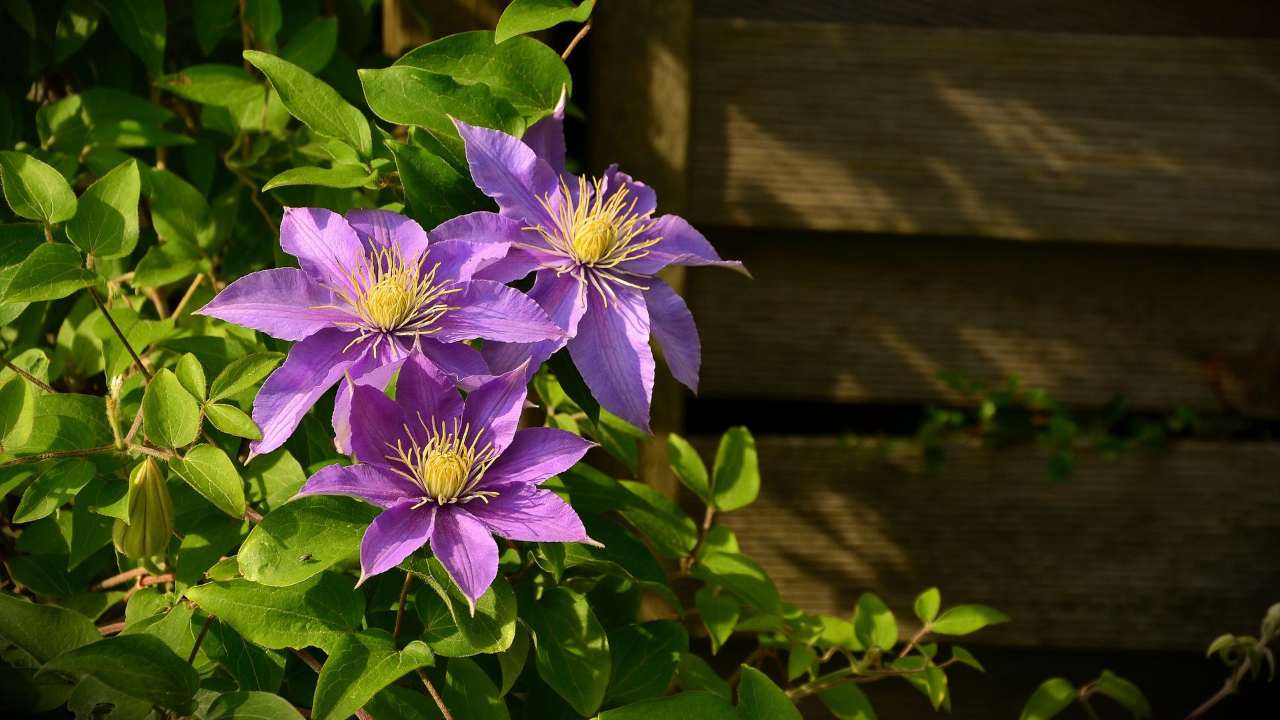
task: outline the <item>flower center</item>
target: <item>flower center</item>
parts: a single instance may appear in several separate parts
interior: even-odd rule
[[[406,425],[405,436],[408,440],[397,440],[386,457],[393,471],[418,485],[425,492],[419,505],[434,502],[438,504],[464,503],[478,498],[486,502],[497,492],[474,490],[487,469],[498,458],[490,443],[481,443],[479,433],[472,434],[470,427],[456,420],[449,426],[442,423],[429,425],[418,416],[426,440],[419,444]]]
[[[555,204],[552,197],[541,198],[540,202],[552,218],[551,226],[538,226],[531,228],[541,234],[552,249],[582,265],[600,269],[609,269],[627,261],[645,257],[648,248],[660,242],[660,237],[640,239],[654,224],[654,220],[634,213],[638,199],[630,194],[626,186],[619,187],[605,200],[603,178],[590,183],[585,177],[579,177],[577,187],[573,189],[562,179]]]

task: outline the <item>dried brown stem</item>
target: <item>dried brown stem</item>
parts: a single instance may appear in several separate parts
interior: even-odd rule
[[[138,567],[107,578],[98,583],[91,586],[89,590],[96,591],[100,591],[112,588],[126,583],[134,579],[147,574],[148,570],[142,567]]]
[[[580,29],[562,53],[562,60],[567,60],[572,52],[582,40],[589,32],[592,26],[591,21],[587,21]]]
[[[0,362],[18,375],[22,377],[32,384],[49,393],[56,393],[56,390],[24,369],[14,364],[6,358],[0,358]]]

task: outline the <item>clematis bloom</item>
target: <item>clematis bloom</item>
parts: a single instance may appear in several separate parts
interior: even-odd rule
[[[722,260],[706,239],[687,222],[676,215],[656,215],[655,191],[612,166],[598,179],[571,176],[564,171],[563,100],[556,114],[533,125],[522,140],[498,131],[454,121],[462,138],[473,181],[498,204],[501,212],[469,214],[472,229],[488,233],[469,237],[507,240],[514,247],[503,270],[513,276],[537,272],[530,295],[570,337],[532,343],[487,343],[483,354],[496,373],[527,360],[534,369],[565,344],[577,368],[601,406],[647,431],[654,375],[650,336],[657,338],[673,376],[696,393],[701,346],[691,313],[682,298],[655,273],[670,265],[715,265],[745,271],[740,263]]]
[[[306,481],[297,497],[321,494],[354,496],[383,509],[364,534],[360,550],[361,581],[394,567],[426,543],[473,605],[497,576],[499,551],[492,534],[520,541],[593,543],[571,506],[538,484],[575,464],[593,444],[571,433],[543,427],[516,430],[526,393],[524,366],[483,383],[463,399],[453,385],[422,354],[414,352],[401,366],[394,402],[381,391],[361,384],[353,389],[351,442],[358,464],[323,468]]]
[[[438,369],[457,379],[491,374],[479,352],[460,341],[478,338],[506,342],[531,342],[559,338],[565,335],[537,304],[523,294],[491,278],[506,278],[507,241],[471,242],[457,238],[457,224],[445,223],[434,231],[432,240],[413,219],[389,211],[351,210],[345,217],[320,208],[287,208],[280,229],[281,249],[297,258],[300,267],[262,270],[237,279],[198,312],[295,342],[283,364],[264,383],[254,403],[253,417],[263,434],[251,447],[254,454],[266,453],[282,445],[317,399],[341,380],[334,416],[338,448],[346,451],[349,428],[347,421],[352,381],[384,384],[412,349],[420,350]]]

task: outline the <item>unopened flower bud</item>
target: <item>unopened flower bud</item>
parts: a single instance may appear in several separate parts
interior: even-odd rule
[[[128,522],[117,519],[113,527],[112,539],[117,550],[128,557],[136,559],[159,554],[167,547],[174,525],[174,514],[165,476],[155,459],[147,457],[131,471],[129,480],[130,488]]]

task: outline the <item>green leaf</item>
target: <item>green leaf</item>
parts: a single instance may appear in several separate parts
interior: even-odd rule
[[[695,603],[711,641],[713,656],[724,645],[736,627],[739,619],[739,603],[727,594],[716,595],[714,587],[708,585],[698,590],[695,596]]]
[[[726,701],[732,700],[732,691],[728,683],[717,674],[702,658],[695,654],[686,652],[682,653],[680,663],[677,672],[677,681],[681,688],[687,691],[704,691],[715,695]]]
[[[264,691],[270,693],[276,692],[280,687],[283,676],[285,663],[284,657],[276,651],[264,650],[247,642],[237,633],[222,622],[215,621],[209,628],[203,647],[208,657],[226,670],[242,690]]]
[[[89,461],[79,458],[49,461],[41,465],[35,478],[24,493],[18,507],[13,516],[13,522],[26,523],[48,516],[56,509],[70,500],[93,478],[95,467]]]
[[[38,247],[14,270],[4,296],[5,302],[31,302],[60,299],[94,283],[98,276],[85,268],[83,260],[78,251],[70,245],[59,243],[45,243]]]
[[[937,587],[927,589],[919,594],[916,598],[913,604],[913,609],[915,614],[922,624],[926,625],[932,622],[937,616],[940,606],[940,592]]]
[[[338,33],[338,17],[326,17],[313,20],[296,31],[279,53],[282,58],[311,73],[318,73],[328,65],[337,47]]]
[[[236,407],[226,404],[212,403],[206,405],[204,409],[207,418],[217,429],[225,433],[252,440],[260,440],[262,436],[259,428],[248,414]]]
[[[177,240],[157,246],[152,246],[135,268],[133,286],[140,288],[154,288],[176,282],[201,272],[207,265],[202,263],[198,255],[186,244]]]
[[[73,649],[97,641],[101,636],[89,618],[74,611],[51,605],[36,604],[6,593],[0,593],[0,637],[25,651],[42,663]]]
[[[754,502],[758,495],[760,482],[757,454],[754,438],[746,428],[740,426],[732,428],[723,435],[717,451],[713,474],[714,500],[716,508],[722,511],[730,511],[742,508]]]
[[[261,585],[245,580],[206,584],[187,589],[185,595],[201,608],[215,615],[248,641],[269,649],[300,648],[314,645],[328,651],[347,633],[359,627],[364,613],[364,595],[353,591],[351,578],[331,573],[322,573],[302,583],[282,588]]]
[[[625,704],[662,696],[666,691],[679,666],[681,654],[688,651],[688,635],[679,623],[661,620],[632,625],[625,625],[614,628],[607,634],[612,660],[612,666],[606,698],[610,704]]]
[[[108,10],[112,25],[123,44],[139,57],[150,73],[155,74],[162,72],[165,47],[166,16],[164,2],[150,2],[146,0],[108,0]]]
[[[165,90],[186,99],[206,105],[234,108],[263,99],[266,93],[266,86],[241,67],[222,64],[204,64],[192,66],[157,79],[155,84]]]
[[[215,699],[204,715],[205,720],[301,720],[302,716],[293,705],[282,697],[269,692],[253,691],[238,691],[221,694]]]
[[[169,467],[187,482],[191,487],[225,513],[235,518],[244,517],[246,505],[242,479],[232,461],[222,449],[210,444],[202,444],[193,448],[182,458],[170,460]]]
[[[144,416],[144,430],[147,438],[161,447],[178,448],[189,444],[196,439],[200,423],[199,407],[195,398],[186,390],[173,372],[166,368],[156,372],[146,388],[142,404]]]
[[[15,374],[0,386],[0,452],[9,452],[11,448],[21,447],[30,437],[33,429],[36,400],[34,391],[29,381]]]
[[[369,107],[378,117],[395,124],[414,125],[428,129],[437,137],[454,143],[457,136],[450,117],[475,125],[497,129],[516,136],[523,135],[526,124],[520,112],[507,100],[492,93],[487,86],[463,84],[447,75],[407,65],[395,65],[382,69],[361,69],[359,75]]]
[[[294,496],[305,482],[307,477],[300,464],[288,451],[278,450],[268,454],[257,456],[245,466],[245,478],[248,484],[248,500],[267,511],[272,511],[281,506]]]
[[[867,592],[860,596],[855,607],[853,622],[855,637],[865,647],[878,647],[885,651],[891,648],[898,642],[897,624],[893,614],[877,595]]]
[[[469,176],[461,174],[445,159],[425,149],[412,144],[388,143],[396,164],[405,195],[415,217],[425,227],[433,227],[451,218],[487,207],[487,200],[476,189]]]
[[[944,635],[966,635],[993,624],[1008,622],[1010,618],[1006,615],[988,606],[974,604],[955,606],[942,613],[931,625],[932,632]]]
[[[1,151],[0,156],[0,180],[5,198],[14,213],[21,217],[50,224],[63,222],[73,217],[77,209],[76,199],[68,182],[57,170],[32,156],[21,152]]]
[[[73,0],[66,4],[62,14],[59,18],[54,32],[54,61],[60,64],[80,49],[98,27],[101,13],[96,4],[90,0]]]
[[[95,147],[116,148],[137,148],[188,145],[195,143],[191,137],[183,134],[170,131],[129,118],[109,121],[95,125],[89,131],[88,144]]]
[[[372,171],[361,165],[341,164],[330,168],[307,166],[290,168],[274,176],[262,188],[263,192],[282,187],[305,185],[312,185],[342,189],[363,187],[377,180],[378,172]]]
[[[266,352],[247,355],[229,364],[214,380],[211,387],[209,401],[214,402],[233,397],[257,384],[267,377],[283,359],[284,355],[280,353]]]
[[[522,627],[517,627],[511,646],[505,650],[497,654],[501,672],[501,686],[499,692],[504,697],[514,686],[521,674],[526,664],[530,642],[529,633]]]
[[[195,0],[192,4],[192,24],[201,53],[208,56],[236,23],[236,15],[238,0]]]
[[[455,658],[448,661],[444,683],[439,689],[445,704],[457,720],[464,718],[479,720],[509,720],[509,712],[499,693],[497,688],[484,670],[472,660],[465,658]]]
[[[407,561],[403,567],[413,567],[412,571],[427,580],[429,588],[419,591],[415,597],[415,607],[424,626],[423,638],[437,654],[452,657],[463,657],[482,653],[489,654],[505,650],[515,641],[517,601],[513,590],[505,578],[499,576],[476,602],[473,614],[470,603],[450,577],[438,560],[432,558],[424,562],[416,560]]]
[[[793,642],[788,649],[787,666],[788,681],[794,681],[806,673],[815,673],[818,663],[817,651],[812,646],[797,642]]]
[[[668,437],[666,449],[668,461],[677,478],[692,492],[705,503],[712,504],[712,490],[706,467],[694,448],[683,437],[671,432]]]
[[[693,573],[696,578],[719,585],[736,596],[745,603],[764,613],[781,614],[782,606],[778,591],[772,580],[756,562],[745,555],[734,553],[710,553],[703,557],[695,564]]]
[[[584,23],[589,18],[596,0],[583,0],[579,5],[570,0],[513,0],[503,12],[496,27],[494,42],[499,43],[516,36],[540,31],[564,22]]]
[[[484,88],[495,97],[508,101],[530,123],[554,110],[563,92],[571,94],[572,79],[559,54],[542,43],[527,37],[517,37],[495,45],[493,31],[476,31],[453,34],[414,49],[396,61],[395,67],[410,67],[450,77],[459,84]]]
[[[42,673],[53,670],[81,675],[89,675],[111,688],[130,695],[182,713],[190,712],[192,700],[199,687],[199,677],[191,665],[177,655],[159,638],[146,634],[130,634],[109,638],[65,652],[45,664]]]
[[[206,394],[206,377],[202,366],[197,358],[192,353],[186,353],[178,360],[175,373],[183,387],[194,397],[199,401],[203,401]]]
[[[876,714],[870,701],[856,683],[845,683],[818,692],[818,697],[838,720],[877,720]]]
[[[286,503],[268,513],[252,530],[237,554],[240,570],[246,579],[268,586],[284,587],[302,582],[337,563],[358,558],[361,537],[379,510],[352,498],[332,496],[309,496]]]
[[[704,692],[686,692],[654,700],[649,700],[609,710],[600,714],[596,720],[694,720],[739,720],[740,716],[727,701],[716,695]]]
[[[601,706],[610,676],[610,650],[604,630],[592,611],[585,597],[563,587],[554,587],[546,590],[538,601],[525,608],[525,620],[531,629],[535,651],[535,665],[541,678],[583,716],[593,715]]]
[[[220,558],[240,545],[248,529],[248,522],[229,518],[221,514],[206,513],[191,527],[187,528],[181,540],[176,561],[176,580],[179,590],[200,582],[205,573],[218,562]]]
[[[751,666],[742,665],[738,692],[738,710],[742,720],[800,720],[801,716],[793,704],[787,699],[786,694],[765,675]]]
[[[140,194],[140,178],[136,162],[129,160],[121,164],[92,184],[80,198],[76,214],[66,225],[67,237],[83,251],[104,258],[119,257],[131,254],[138,240],[138,209]]]
[[[163,248],[171,253],[171,257],[178,257],[173,241],[179,241],[186,246],[187,254],[194,253],[195,248],[208,247],[213,241],[216,228],[211,219],[212,213],[204,194],[181,177],[167,170],[146,169],[143,179],[143,189],[149,200],[152,221],[157,235],[166,242]]]
[[[283,25],[284,19],[280,0],[247,0],[243,6],[244,13],[243,20],[248,23],[252,31],[253,37],[258,45],[272,51],[276,49],[276,37]]]
[[[1047,720],[1057,715],[1075,702],[1077,695],[1076,688],[1066,679],[1056,677],[1046,681],[1035,690],[1026,703],[1020,715],[1020,720]]]
[[[973,668],[981,672],[985,672],[985,669],[975,656],[961,646],[951,646],[950,648],[952,657],[955,661]]]
[[[380,630],[365,630],[345,635],[337,642],[321,670],[317,679],[312,715],[317,720],[340,720],[348,717],[370,700],[376,693],[408,672],[431,663],[432,654],[425,644],[414,640],[402,650],[397,650],[390,634]]]
[[[619,481],[620,485],[634,497],[628,500],[628,506],[621,510],[622,516],[648,536],[660,554],[673,558],[684,557],[691,553],[697,542],[697,528],[692,519],[671,500],[647,484],[633,481]]]
[[[356,149],[363,158],[372,155],[372,139],[368,121],[358,109],[348,103],[331,87],[292,63],[269,54],[246,49],[243,54],[246,59],[265,74],[292,115],[316,133],[342,140]]]
[[[1133,683],[1115,674],[1108,670],[1104,670],[1099,678],[1093,685],[1094,691],[1114,700],[1130,712],[1133,717],[1140,720],[1151,717],[1151,706],[1142,691]]]

